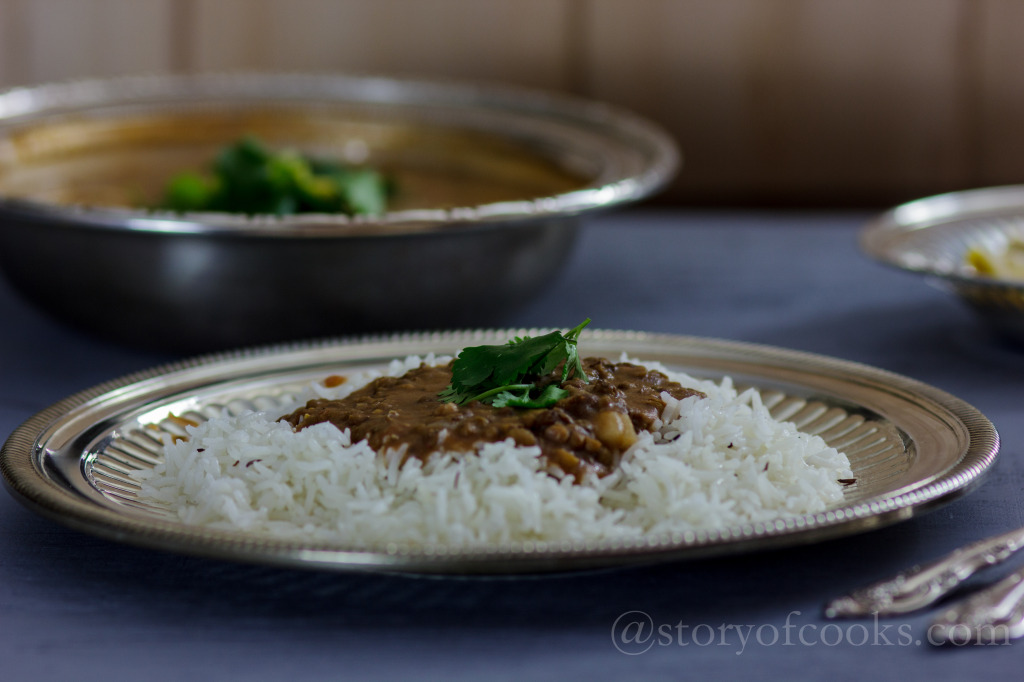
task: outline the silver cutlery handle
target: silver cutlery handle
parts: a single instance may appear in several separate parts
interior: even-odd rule
[[[934,619],[928,632],[929,641],[933,644],[951,644],[959,646],[972,643],[991,645],[1007,643],[1024,635],[1024,570],[1018,570],[993,585],[976,593],[944,610]]]
[[[907,613],[928,606],[950,592],[980,569],[1003,562],[1024,546],[1024,528],[1018,528],[997,536],[979,541],[958,549],[943,558],[928,564],[916,566],[893,577],[870,585],[830,601],[825,608],[825,616],[829,618],[856,617],[877,614],[883,616]]]

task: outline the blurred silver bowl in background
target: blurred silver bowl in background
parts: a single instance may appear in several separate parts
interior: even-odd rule
[[[885,264],[924,275],[932,282],[956,294],[995,332],[1011,341],[1024,342],[1024,279],[981,274],[968,263],[968,250],[977,249],[996,254],[1015,241],[1024,243],[1024,185],[976,189],[933,196],[900,205],[871,220],[861,232],[860,246],[866,254]]]
[[[581,215],[643,199],[663,187],[677,171],[679,153],[670,137],[649,122],[605,104],[556,94],[498,86],[360,76],[268,74],[123,77],[23,88],[0,93],[0,267],[16,291],[60,319],[125,344],[187,352],[343,333],[492,325],[554,281],[574,243]],[[395,177],[399,192],[389,212],[376,218],[310,213],[283,217],[214,213],[180,214],[151,210],[174,173],[206,167],[218,150],[245,134],[254,135],[268,144],[382,169]]]

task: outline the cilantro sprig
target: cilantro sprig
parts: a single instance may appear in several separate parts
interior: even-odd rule
[[[219,211],[249,214],[274,214],[279,216],[310,212],[378,215],[384,213],[393,188],[392,180],[373,169],[347,166],[335,162],[304,155],[292,150],[272,150],[254,137],[245,137],[221,151],[213,163],[211,174],[184,172],[173,177],[168,184],[161,208],[176,211]]]
[[[553,382],[540,391],[537,386],[538,380],[554,372],[561,365],[561,383],[574,376],[588,382],[577,351],[577,341],[582,331],[592,321],[588,318],[565,334],[558,331],[535,337],[516,337],[505,344],[468,347],[462,350],[453,363],[452,383],[438,395],[442,402],[451,402],[461,405],[477,400],[498,407],[538,408],[549,407],[569,394]]]

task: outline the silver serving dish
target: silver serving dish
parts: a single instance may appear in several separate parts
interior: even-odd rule
[[[202,357],[119,379],[69,397],[41,412],[16,429],[0,451],[0,471],[8,488],[28,507],[73,528],[134,545],[230,560],[331,570],[480,574],[567,571],[735,554],[818,541],[873,529],[912,517],[972,490],[996,459],[1000,440],[990,421],[970,405],[935,388],[889,372],[831,358],[763,346],[679,336],[616,331],[586,331],[580,341],[581,354],[617,357],[621,352],[708,379],[730,375],[738,384],[759,387],[772,414],[844,451],[850,459],[856,482],[845,489],[845,500],[832,509],[766,523],[570,546],[559,543],[537,543],[467,549],[442,546],[406,547],[384,543],[379,547],[354,547],[341,538],[336,542],[287,541],[240,531],[230,532],[182,524],[171,512],[140,499],[129,471],[152,466],[163,457],[158,433],[184,436],[184,420],[197,422],[228,411],[278,408],[298,387],[348,369],[384,368],[392,358],[432,353],[451,354],[465,346],[501,342],[531,329],[481,332],[447,332],[298,344]]]
[[[645,198],[669,182],[678,166],[677,148],[661,129],[633,115],[601,103],[554,94],[504,87],[357,76],[241,74],[118,78],[16,89],[0,94],[0,267],[15,289],[57,317],[94,332],[136,345],[193,351],[340,333],[497,324],[510,309],[541,291],[558,272],[573,245],[581,215]],[[221,147],[250,132],[268,143],[380,168],[396,175],[399,193],[389,214],[373,219],[316,214],[277,218],[208,213],[180,215],[137,207],[155,205],[168,179],[177,172],[202,168]]]
[[[987,188],[949,193],[921,199],[895,207],[869,222],[861,232],[860,245],[866,254],[883,263],[926,276],[934,283],[955,293],[993,329],[1005,337],[1019,342],[1024,340],[1024,281],[979,275],[965,263],[965,255],[971,246],[982,246],[997,251],[1012,239],[1024,240],[1024,185]]]

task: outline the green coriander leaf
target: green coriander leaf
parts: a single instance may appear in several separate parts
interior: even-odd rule
[[[567,350],[568,342],[560,339],[560,342],[544,355],[537,366],[535,373],[539,375],[545,375],[553,372],[568,359],[569,355]]]
[[[208,203],[217,190],[217,182],[194,173],[182,173],[171,179],[166,189],[165,205],[168,209],[182,212],[202,210]]]
[[[562,399],[568,396],[569,392],[553,384],[549,384],[539,396],[531,399],[529,389],[521,395],[516,395],[508,391],[503,392],[497,395],[491,404],[495,407],[505,407],[505,406],[528,409],[546,408],[552,406]]]
[[[349,168],[336,163],[317,160],[290,150],[272,151],[254,137],[244,137],[218,154],[212,165],[212,177],[208,179],[194,174],[190,180],[174,179],[167,188],[162,208],[180,211],[208,210],[250,214],[270,214],[285,215],[308,212],[359,214],[380,214],[386,212],[387,202],[393,191],[392,180],[373,170],[360,168]]]
[[[378,215],[386,212],[386,204],[389,192],[387,183],[383,175],[371,170],[354,170],[339,178],[344,178],[343,182],[339,183],[340,194],[344,197],[348,213],[355,215]]]
[[[451,384],[438,394],[441,401],[462,404],[475,401],[523,406],[541,398],[529,396],[539,379],[549,376],[561,366],[561,381],[576,376],[587,382],[576,347],[579,335],[590,322],[589,318],[566,334],[556,331],[536,337],[516,337],[505,344],[468,347],[461,352],[453,363]],[[522,395],[513,395],[510,390],[527,391]],[[544,389],[549,397],[556,393]]]
[[[567,356],[565,365],[563,371],[563,381],[574,375],[580,377],[583,381],[589,383],[582,366],[577,347],[577,341],[584,328],[591,322],[588,317],[584,322],[571,330],[566,335],[566,350]]]
[[[544,336],[519,338],[502,345],[468,347],[461,352],[453,368],[453,385],[458,387],[488,384],[492,387],[507,384],[518,383],[518,378],[536,372],[534,365],[557,344],[562,342],[561,332],[553,332]]]
[[[526,384],[512,384],[496,387],[474,396],[469,397],[466,402],[480,401],[483,402],[489,402],[495,399],[498,395],[507,394],[511,395],[510,391],[519,390],[523,390],[528,394],[529,390],[535,386],[531,383]]]
[[[454,402],[461,405],[465,400],[466,396],[452,385],[450,385],[437,394],[441,402]]]

